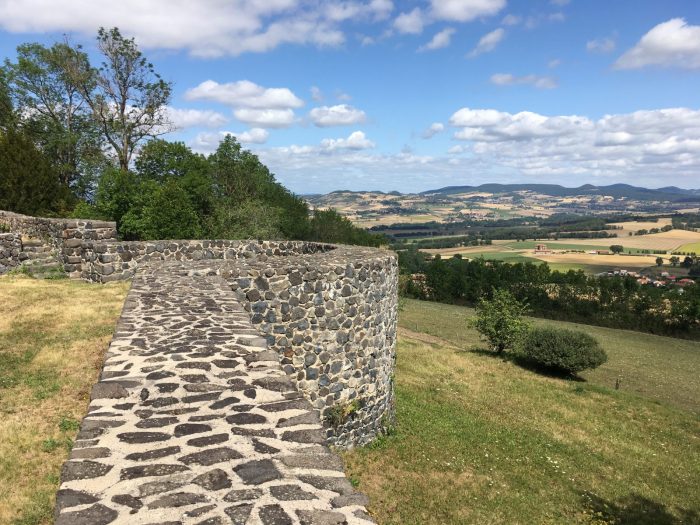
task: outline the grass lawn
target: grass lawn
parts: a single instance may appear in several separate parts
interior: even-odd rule
[[[381,524],[622,524],[663,525],[700,523],[700,425],[699,414],[700,395],[696,371],[700,364],[700,343],[577,325],[600,338],[609,354],[609,363],[581,382],[540,375],[483,352],[466,350],[479,344],[476,334],[464,325],[470,309],[410,301],[401,315],[396,379],[397,429],[371,446],[344,453],[348,473],[371,498],[370,510]],[[608,387],[621,369],[626,370],[621,391]]]
[[[53,501],[61,465],[66,458],[89,400],[90,389],[96,380],[128,287],[128,283],[117,283],[103,286],[65,280],[49,281],[7,276],[0,279],[0,453],[0,524],[17,525],[49,524],[53,519]]]

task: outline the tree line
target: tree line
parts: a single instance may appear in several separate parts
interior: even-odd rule
[[[700,340],[700,286],[696,284],[683,289],[646,286],[639,284],[635,278],[626,276],[602,278],[587,275],[582,271],[561,272],[550,269],[547,264],[522,263],[513,264],[481,259],[467,260],[457,256],[446,260],[436,255],[432,260],[419,251],[410,249],[399,252],[399,262],[402,275],[401,291],[405,296],[449,303],[475,305],[484,298],[491,298],[495,290],[506,290],[518,300],[528,305],[533,314],[542,317],[691,338]]]
[[[285,188],[255,154],[245,149],[231,136],[224,137],[215,152],[207,156],[194,152],[183,143],[166,141],[159,137],[174,130],[166,110],[172,94],[172,83],[163,79],[139,49],[134,39],[123,36],[117,28],[98,30],[97,43],[101,64],[93,66],[83,48],[66,39],[49,47],[34,42],[18,45],[16,60],[6,60],[0,68],[0,208],[30,215],[63,216],[116,220],[121,237],[128,240],[190,238],[282,238],[378,246],[384,243],[384,237],[358,228],[333,210],[310,211],[305,201]]]

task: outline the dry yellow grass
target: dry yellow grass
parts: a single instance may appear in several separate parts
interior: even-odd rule
[[[0,430],[0,523],[22,525],[50,523],[60,467],[66,457],[79,422],[87,407],[91,387],[96,380],[128,287],[127,282],[103,286],[71,281],[48,281],[19,277],[2,277],[0,281],[0,412],[2,419]]]
[[[643,268],[655,265],[656,256],[635,256],[613,255],[600,255],[572,253],[556,253],[558,254],[532,256],[533,258],[550,263],[579,264],[597,266],[618,266],[622,268]]]
[[[614,223],[611,223],[611,226],[618,226],[622,227],[622,230],[617,230],[619,236],[628,235],[628,231],[634,233],[642,229],[649,230],[653,228],[661,228],[668,225],[671,225],[672,221],[671,218],[659,218],[657,222],[647,221],[630,221]]]
[[[700,232],[674,229],[666,232],[637,236],[621,235],[619,232],[617,238],[602,239],[566,239],[566,244],[573,244],[594,245],[608,248],[611,244],[619,244],[627,248],[673,251],[682,245],[690,243],[700,242]]]

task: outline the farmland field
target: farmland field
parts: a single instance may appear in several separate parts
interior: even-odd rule
[[[694,242],[696,243],[691,243],[683,245],[678,248],[678,251],[684,253],[693,253],[700,254],[700,242]]]

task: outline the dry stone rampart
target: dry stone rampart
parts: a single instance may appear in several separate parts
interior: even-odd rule
[[[21,236],[16,233],[0,233],[0,275],[18,266],[21,261],[20,257],[22,252],[22,247]]]
[[[174,272],[222,275],[250,315],[253,325],[279,355],[281,364],[298,388],[319,412],[326,425],[328,443],[339,446],[366,445],[393,422],[393,373],[395,362],[398,266],[395,253],[385,250],[295,241],[196,241],[102,242],[85,243],[82,277],[98,283],[131,278],[141,265],[158,263]]]
[[[79,279],[82,275],[82,264],[84,260],[83,247],[85,243],[97,241],[116,241],[117,237],[116,222],[76,219],[44,218],[28,216],[11,212],[0,210],[0,227],[14,233],[43,240],[45,244],[51,246],[57,253],[64,270],[71,277]]]
[[[63,466],[56,502],[56,525],[235,524],[266,525],[367,525],[374,522],[364,509],[368,501],[344,476],[341,459],[327,447],[318,415],[281,368],[277,353],[269,350],[224,278],[211,272],[192,272],[180,265],[144,264],[138,269],[107,355],[101,377],[92,391],[90,405],[68,461]]]

